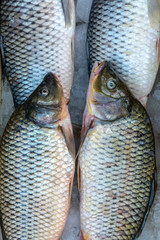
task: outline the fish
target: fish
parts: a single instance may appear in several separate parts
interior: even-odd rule
[[[15,110],[10,119],[3,134],[0,146],[0,209],[2,221],[3,234],[7,239],[48,240],[50,239],[59,240],[63,230],[69,210],[75,167],[75,146],[70,117],[65,101],[62,87],[57,77],[50,72],[45,76],[43,81],[25,102]]]
[[[16,107],[23,103],[38,86],[44,77],[49,72],[53,72],[59,79],[63,87],[66,103],[68,103],[70,98],[70,92],[72,85],[74,73],[74,47],[75,25],[75,9],[74,0],[40,0],[36,1],[20,0],[2,0],[0,4],[0,14],[1,50],[1,54],[3,57],[3,70],[10,84],[13,95],[14,102]]]
[[[134,240],[138,238],[143,228],[154,199],[156,188],[156,170],[154,137],[151,122],[145,109],[138,100],[135,99],[126,86],[119,78],[109,62],[103,62],[99,65],[96,61],[92,71],[87,95],[86,108],[84,114],[81,136],[81,146],[79,150],[78,165],[78,182],[80,194],[80,211],[81,239],[86,240],[100,239],[103,240],[118,240],[116,239]]]
[[[88,55],[90,72],[95,61],[101,62],[104,60],[109,61],[112,65],[112,67],[124,82],[135,97],[146,107],[146,104],[154,83],[159,66],[160,56],[160,0],[133,0],[135,1],[127,0],[93,0],[90,14],[87,37]]]

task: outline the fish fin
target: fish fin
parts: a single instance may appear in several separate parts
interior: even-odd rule
[[[72,36],[71,39],[71,57],[73,66],[74,68],[74,63],[75,49],[75,43],[74,36]]]
[[[71,41],[70,45],[71,49],[71,57],[73,65],[74,67],[74,54],[75,50],[74,52],[75,46],[74,47],[75,37],[75,30],[76,24],[75,7],[74,0],[61,0],[62,7],[65,21],[65,25],[67,33],[67,35],[68,33]]]
[[[75,160],[75,145],[73,133],[71,122],[71,120],[69,114],[67,114],[67,117],[59,123],[59,124],[61,128],[62,133],[65,139],[67,147],[69,151],[69,152],[74,160]],[[67,110],[68,112],[68,109]]]
[[[0,222],[1,232],[3,240],[7,240],[5,233],[4,228],[2,217],[2,213],[0,211]]]
[[[69,184],[69,202],[70,204],[72,192],[73,184],[73,178]]]
[[[87,110],[86,111],[86,112],[85,116],[83,120],[83,124],[80,135],[81,135],[80,138],[80,143],[78,151],[76,155],[76,159],[78,158],[79,154],[85,139],[87,135],[89,129],[93,127],[95,122],[94,120],[94,116],[93,118],[92,115],[89,114]],[[87,109],[87,107],[85,108]]]
[[[82,145],[84,141],[89,129],[93,127],[94,123],[93,125],[94,121],[94,116],[91,115],[88,110],[88,106],[86,106],[83,117],[83,123],[81,133],[81,143]]]
[[[65,24],[67,28],[68,27],[72,29],[75,29],[75,21],[76,23],[75,17],[76,19],[75,14],[75,7],[74,0],[61,0],[61,2],[63,10],[65,20]]]
[[[156,43],[157,54],[158,58],[157,59],[157,64],[159,68],[160,58],[160,33]],[[158,69],[157,70],[158,72]]]
[[[151,190],[150,197],[146,211],[146,213],[144,217],[143,221],[137,233],[136,234],[135,238],[133,239],[136,240],[137,240],[141,234],[142,231],[144,227],[147,220],[147,218],[153,203],[155,197],[157,185],[157,172],[155,169],[154,178],[152,182],[152,185]]]
[[[5,74],[6,76],[5,71],[5,61],[4,54],[3,43],[3,39],[1,33],[0,36],[0,106],[2,102],[2,86],[5,79]]]
[[[81,179],[80,178],[80,164],[78,159],[77,172],[77,179],[78,185],[78,189],[80,192],[80,186],[81,188],[80,183]]]
[[[3,44],[3,38],[1,34],[0,35],[0,48],[1,62],[1,73],[3,81],[4,81],[6,76],[5,65],[5,58]]]
[[[158,31],[160,31],[160,0],[147,0],[148,4],[148,13],[151,27],[155,30]]]
[[[87,92],[87,101],[83,116],[83,121],[82,125],[81,134],[80,133],[81,137],[80,137],[81,139],[79,149],[77,155],[78,156],[84,141],[89,129],[94,127],[95,123],[95,117],[92,115],[91,110],[88,103],[88,98],[89,98],[92,85],[92,80],[93,82],[94,76],[95,76],[94,71],[98,66],[98,62],[96,61],[93,67],[90,78],[89,85]]]
[[[85,240],[84,236],[83,235],[82,231],[80,231],[80,240]]]
[[[92,114],[92,111],[88,103],[88,100],[91,92],[92,84],[93,81],[95,76],[95,70],[97,69],[98,65],[99,65],[97,61],[94,64],[90,77],[88,90],[87,91],[87,96],[86,105],[83,116],[83,121],[81,133],[81,144],[83,143],[89,129],[89,128],[93,127],[94,117]]]

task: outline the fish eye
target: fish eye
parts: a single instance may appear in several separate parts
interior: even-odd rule
[[[45,88],[42,88],[40,91],[41,96],[45,96],[44,97],[48,96],[49,92],[49,90]]]
[[[112,78],[110,78],[107,83],[107,88],[110,90],[114,90],[117,86],[115,80]]]

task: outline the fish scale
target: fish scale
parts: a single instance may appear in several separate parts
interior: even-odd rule
[[[74,170],[74,165],[73,160],[67,149],[63,135],[57,128],[51,129],[41,128],[25,118],[25,114],[24,110],[19,109],[19,111],[14,113],[8,124],[3,136],[0,149],[1,155],[0,160],[0,202],[4,231],[8,240],[15,239],[31,240],[36,239],[40,240],[59,239],[64,226],[69,208],[70,200],[70,191],[69,187],[72,181]]]
[[[157,2],[157,0],[137,0],[133,1],[127,0],[124,1],[120,0],[93,0],[90,16],[88,31],[89,58],[90,64],[90,69],[92,69],[93,63],[96,61],[102,62],[104,60],[111,62],[113,68],[119,76],[127,85],[134,96],[145,105],[147,100],[147,96],[151,91],[157,72],[159,64],[159,52],[160,12],[159,2],[157,4],[157,8],[150,12],[152,2]],[[158,11],[158,15],[154,12]]]
[[[33,1],[32,2],[27,0],[21,1],[18,0],[14,1],[8,0],[10,1],[3,0],[0,5],[1,11],[0,10],[1,18],[1,34],[3,38],[3,44],[5,59],[5,66],[6,74],[12,89],[15,105],[18,105],[24,102],[42,81],[44,77],[48,72],[52,72],[58,76],[59,78],[64,90],[64,95],[67,103],[69,101],[70,91],[72,85],[74,68],[74,37],[75,23],[74,0],[68,0],[69,5],[70,23],[66,23],[65,18],[65,13],[62,6],[62,1],[57,0]]]
[[[144,216],[148,210],[147,210],[150,199],[151,190],[154,179],[155,164],[154,153],[154,136],[146,113],[142,107],[138,103],[133,106],[132,112],[128,116],[107,124],[99,122],[95,127],[89,130],[82,146],[79,157],[80,179],[80,206],[82,239],[88,240],[93,239],[130,240],[134,239],[142,223]]]

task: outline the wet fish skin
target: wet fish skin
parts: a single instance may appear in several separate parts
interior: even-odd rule
[[[138,0],[132,1],[128,0],[122,1],[124,0],[93,0],[88,29],[88,46],[90,69],[91,70],[95,61],[101,62],[104,60],[111,62],[113,68],[117,73],[121,79],[123,79],[134,96],[145,106],[150,92],[154,83],[158,69],[160,56],[160,5],[158,0]]]
[[[154,138],[151,123],[145,110],[139,102],[135,99],[132,96],[120,81],[113,71],[104,63],[98,67],[97,62],[92,71],[88,93],[85,113],[83,122],[82,137],[82,145],[79,152],[78,165],[80,201],[81,239],[88,240],[112,240],[123,239],[130,240],[137,239],[144,225],[151,206],[153,202],[155,191],[155,153]],[[116,88],[111,90],[107,88],[109,81],[116,85]],[[118,111],[121,102],[127,111]]]
[[[10,0],[2,0],[0,5],[1,25],[1,33],[3,40],[3,49],[0,51],[4,52],[5,64],[4,68],[12,90],[15,104],[17,106],[24,102],[37,87],[48,72],[54,72],[60,80],[64,90],[64,94],[67,104],[70,96],[70,90],[72,85],[74,70],[74,45],[75,23],[75,13],[74,0],[44,0],[46,1],[38,0],[39,1],[18,0],[14,1]]]
[[[59,240],[68,214],[70,203],[74,170],[74,163],[75,157],[74,148],[74,142],[70,119],[63,95],[62,87],[55,76],[50,73],[45,78],[41,85],[35,91],[27,101],[14,112],[9,121],[3,135],[0,147],[0,208],[2,219],[4,232],[6,239],[41,240]]]

